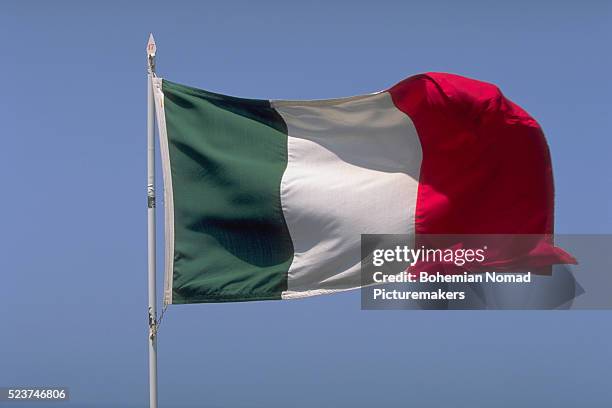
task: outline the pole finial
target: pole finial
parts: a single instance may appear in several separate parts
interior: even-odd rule
[[[149,73],[154,74],[155,72],[155,62],[156,48],[156,44],[152,33],[150,33],[147,44],[146,50],[147,54],[148,70]]]
[[[154,38],[152,33],[150,33],[148,40],[146,51],[147,51],[147,56],[154,57],[156,52],[156,46]]]

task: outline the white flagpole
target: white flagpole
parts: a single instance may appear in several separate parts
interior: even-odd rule
[[[156,286],[156,249],[155,204],[155,151],[154,128],[154,103],[152,83],[152,79],[155,74],[155,61],[156,45],[152,34],[150,34],[147,45],[147,90],[148,103],[147,116],[147,204],[148,226],[148,308],[149,330],[148,340],[149,352],[149,392],[150,408],[157,408],[157,329]]]

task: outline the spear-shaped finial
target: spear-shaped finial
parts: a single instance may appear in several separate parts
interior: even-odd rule
[[[155,64],[156,46],[154,38],[152,33],[150,33],[146,49],[147,54],[148,70],[149,73],[154,74],[155,72]]]

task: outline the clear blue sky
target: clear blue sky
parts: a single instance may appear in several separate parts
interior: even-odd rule
[[[0,385],[62,385],[70,387],[74,401],[60,406],[102,406],[143,407],[147,405],[146,290],[146,87],[144,51],[148,32],[153,31],[158,43],[158,73],[171,80],[232,95],[261,98],[304,99],[336,97],[375,91],[389,86],[407,76],[424,71],[448,71],[492,82],[537,118],[547,134],[555,167],[557,232],[612,232],[610,179],[612,66],[612,10],[609,2],[531,1],[492,2],[418,1],[246,1],[84,2],[74,1],[4,1],[0,15],[0,71],[2,75],[0,172],[2,183],[0,210]],[[160,407],[370,407],[385,404],[422,407],[612,406],[611,374],[612,350],[612,314],[608,312],[361,312],[358,292],[298,301],[171,307],[159,335]]]

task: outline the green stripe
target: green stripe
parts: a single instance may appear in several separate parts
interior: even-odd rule
[[[283,120],[267,101],[234,98],[188,87],[164,80],[165,110],[173,190],[175,245],[173,279],[173,303],[190,303],[279,299],[282,291],[287,290],[287,272],[293,258],[293,246],[282,212],[280,198],[280,182],[287,165],[287,128]]]

